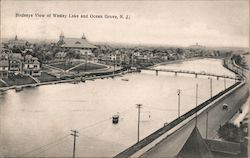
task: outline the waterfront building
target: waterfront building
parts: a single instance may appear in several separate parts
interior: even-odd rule
[[[21,72],[22,70],[22,64],[23,58],[21,54],[19,53],[11,53],[9,56],[9,71],[16,72]]]
[[[61,47],[65,49],[63,50],[68,50],[72,49],[76,51],[76,50],[80,50],[78,51],[80,52],[82,56],[91,56],[93,55],[92,50],[98,48],[92,44],[86,39],[85,35],[84,35],[80,38],[65,38],[63,34],[61,32],[60,38],[59,36],[59,41],[56,43]]]
[[[23,62],[23,73],[26,75],[30,75],[35,77],[40,76],[41,76],[40,63],[38,60],[39,59],[30,55],[26,55]]]
[[[0,60],[0,79],[7,78],[8,78],[8,71],[9,65],[8,60]]]
[[[130,58],[128,54],[124,53],[123,55],[122,53],[121,59],[121,63],[124,64],[128,65],[130,62]]]

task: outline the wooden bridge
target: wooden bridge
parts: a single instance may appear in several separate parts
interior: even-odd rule
[[[234,77],[226,75],[221,75],[215,74],[204,72],[198,72],[183,70],[177,70],[163,69],[159,69],[147,68],[145,68],[141,70],[144,70],[155,71],[157,76],[159,72],[173,72],[175,75],[176,77],[178,73],[189,74],[194,74],[196,79],[199,76],[197,75],[207,76],[216,77],[218,81],[220,79],[218,78],[223,78],[235,80],[239,80],[240,78],[236,76]]]

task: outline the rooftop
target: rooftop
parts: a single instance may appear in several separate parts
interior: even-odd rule
[[[207,145],[203,139],[199,131],[196,126],[195,126],[192,132],[187,140],[183,146],[180,152],[178,153],[177,158],[213,158],[212,152],[209,149]]]
[[[93,45],[89,42],[87,40],[85,37],[85,36],[81,38],[66,38],[62,37],[59,41],[58,43],[62,46],[61,47],[79,48],[88,48],[92,49],[93,48],[97,48],[97,47]]]

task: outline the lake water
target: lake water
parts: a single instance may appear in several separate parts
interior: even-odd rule
[[[194,75],[178,74],[176,78],[173,73],[160,72],[156,77],[155,72],[147,71],[143,71],[139,73],[128,74],[122,77],[117,77],[113,79],[102,79],[76,84],[67,83],[63,84],[49,85],[26,89],[18,93],[13,90],[8,91],[0,94],[0,156],[46,157],[57,156],[71,157],[73,148],[73,138],[70,134],[70,130],[78,130],[79,132],[76,142],[76,156],[87,157],[111,157],[137,142],[137,112],[136,104],[143,104],[141,111],[140,138],[141,139],[163,126],[165,122],[169,122],[176,118],[178,114],[177,109],[178,101],[177,90],[181,89],[181,114],[182,114],[195,107],[195,88],[198,83],[198,104],[210,98],[210,81],[207,77],[203,76],[194,77]],[[216,74],[234,76],[234,74],[222,66],[222,61],[218,59],[198,59],[174,64],[159,66],[157,68],[189,70],[198,72],[203,71]],[[219,79],[213,78],[213,96],[224,89],[224,79]],[[119,123],[115,125],[112,122],[112,115],[119,113],[120,118]],[[236,81],[230,80],[226,80],[226,87],[231,85]],[[128,79],[130,81],[123,81],[122,78]]]

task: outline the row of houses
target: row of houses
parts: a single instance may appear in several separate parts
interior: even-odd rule
[[[10,49],[4,48],[6,47],[2,44],[1,43],[0,60],[0,79],[4,78],[8,78],[8,74],[11,73],[16,73],[14,74],[21,73],[25,75],[30,75],[36,77],[41,75],[41,72],[40,63],[38,60],[38,58],[34,57],[31,55],[27,55],[19,53],[13,53]]]

